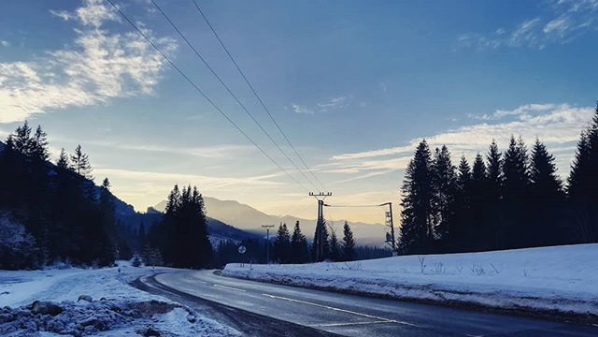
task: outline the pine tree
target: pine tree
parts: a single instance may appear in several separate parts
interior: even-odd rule
[[[463,191],[467,190],[471,182],[472,178],[471,168],[470,168],[469,164],[464,156],[462,156],[459,163],[457,181],[457,187],[462,191]]]
[[[431,182],[431,156],[429,148],[425,140],[423,140],[416,149],[414,157],[410,162],[406,171],[402,189],[402,201],[401,224],[398,249],[401,254],[422,254],[431,252],[433,248],[433,236],[434,234],[432,224],[432,200],[433,196]]]
[[[495,245],[496,221],[496,211],[498,202],[496,193],[498,188],[494,184],[494,189],[489,194],[489,180],[487,174],[487,169],[482,156],[477,154],[473,163],[471,179],[471,186],[469,196],[471,207],[471,224],[469,227],[470,232],[468,233],[470,250],[475,251],[483,251],[492,249]],[[493,162],[500,162],[500,155],[496,156],[498,152],[497,147],[495,150],[491,150]]]
[[[312,261],[317,262],[321,262],[326,260],[330,258],[330,246],[329,233],[327,229],[326,221],[322,220],[317,222],[313,243],[311,249]],[[321,244],[322,250],[322,255],[316,260],[316,248]],[[322,232],[322,242],[320,243],[318,233],[318,228],[321,228]]]
[[[330,260],[336,262],[341,260],[341,248],[337,237],[336,232],[332,226],[330,224],[329,229],[329,230],[331,234],[330,245]]]
[[[47,146],[48,148],[47,134],[42,130],[41,126],[38,126],[31,140],[31,155],[34,160],[45,163],[49,157]]]
[[[575,220],[575,226],[574,230],[577,242],[598,242],[598,132],[598,102],[596,110],[592,123],[588,129],[583,131],[578,145],[576,154],[568,180],[568,186],[567,190],[573,211],[573,217]]]
[[[67,156],[64,148],[62,148],[61,151],[59,158],[56,164],[58,168],[58,169],[65,170],[71,169],[70,168],[70,162],[68,156]]]
[[[96,243],[99,247],[98,248],[99,257],[103,265],[107,265],[113,262],[115,258],[116,244],[117,233],[115,212],[114,197],[110,191],[110,183],[107,177],[105,178],[100,188],[99,208],[101,219],[101,238],[98,236]]]
[[[74,172],[89,180],[93,180],[93,176],[91,175],[92,169],[90,164],[89,159],[87,154],[83,153],[81,146],[82,145],[78,145],[75,150],[74,154],[70,158]]]
[[[309,260],[309,256],[306,237],[302,234],[299,221],[296,222],[294,229],[291,240],[291,253],[290,262],[297,264],[307,263]]]
[[[165,263],[176,267],[191,268],[207,268],[212,261],[212,247],[208,237],[207,225],[203,197],[195,187],[184,187],[181,192],[176,184],[169,194],[165,215],[161,223],[152,227],[150,233],[150,244],[159,249]]]
[[[460,252],[465,251],[470,251],[472,248],[471,235],[473,231],[471,227],[473,226],[471,207],[471,198],[472,176],[471,169],[464,155],[459,162],[458,173],[456,187],[455,208],[455,220],[452,227],[451,240],[451,250]]]
[[[285,224],[280,224],[277,233],[277,237],[274,243],[273,248],[274,258],[278,263],[285,264],[290,262],[291,244],[290,235],[287,227],[285,222]]]
[[[501,199],[501,194],[503,182],[502,169],[502,155],[499,151],[496,142],[493,140],[490,146],[487,156],[486,195],[485,202],[488,207],[484,210],[486,213],[484,221],[484,229],[489,237],[491,237],[490,242],[492,242],[492,249],[498,249],[504,246],[503,222],[504,222],[500,205]]]
[[[503,198],[502,203],[505,216],[504,220],[504,230],[501,234],[504,239],[504,248],[516,248],[528,246],[533,239],[534,232],[529,223],[525,206],[529,196],[529,178],[527,150],[521,138],[517,141],[511,136],[509,147],[504,155],[504,160],[502,168],[504,178],[502,194]]]
[[[455,209],[456,187],[457,179],[448,148],[443,145],[441,149],[436,149],[433,161],[431,165],[432,213],[432,218],[434,229],[435,237],[439,244],[438,247],[441,251],[448,251],[451,244],[451,227],[455,222]]]
[[[561,179],[558,176],[554,157],[547,150],[544,144],[537,139],[532,150],[530,165],[530,202],[528,206],[531,211],[530,213],[534,234],[529,243],[534,246],[566,243],[561,226],[563,219],[563,207],[565,200]]]
[[[343,228],[343,232],[342,255],[342,261],[352,261],[356,259],[355,252],[355,242],[353,237],[353,233],[347,221],[346,220]]]

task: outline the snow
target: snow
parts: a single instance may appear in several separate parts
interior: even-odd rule
[[[598,244],[585,244],[477,253],[412,256],[404,256],[344,263],[322,263],[302,265],[248,265],[228,264],[222,273],[228,276],[347,292],[396,298],[472,304],[505,309],[540,311],[561,314],[598,315]]]
[[[54,269],[30,271],[0,271],[0,335],[18,336],[29,335],[54,336],[56,334],[107,336],[124,335],[136,335],[139,331],[149,327],[160,332],[162,336],[198,336],[207,335],[230,336],[240,335],[236,330],[212,320],[191,309],[163,297],[147,293],[127,284],[141,276],[172,270],[167,268],[133,267],[127,262],[119,262],[119,267],[96,269]],[[46,301],[60,306],[64,311],[55,316],[34,313],[30,304],[35,301]],[[93,302],[79,301],[81,295],[91,296]]]

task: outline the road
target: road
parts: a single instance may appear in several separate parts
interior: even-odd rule
[[[565,336],[598,336],[598,325],[575,325],[566,323],[496,314],[424,304],[372,298],[236,279],[219,276],[210,271],[182,271],[161,274],[140,280],[155,292],[159,292],[195,303],[202,302],[204,307],[210,307],[223,319],[247,335],[256,336],[328,336],[332,335],[380,337],[389,336],[416,336],[420,337],[439,336],[524,336],[528,337]]]

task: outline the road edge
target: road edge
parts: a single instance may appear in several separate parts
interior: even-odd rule
[[[556,310],[544,309],[515,305],[514,307],[504,308],[463,300],[459,300],[445,299],[441,300],[404,296],[393,296],[388,294],[384,294],[329,286],[322,286],[311,284],[304,284],[296,282],[292,279],[286,278],[280,280],[276,279],[262,279],[239,275],[228,275],[219,270],[214,273],[223,277],[242,279],[264,283],[269,283],[290,286],[298,288],[305,288],[366,297],[435,305],[450,307],[468,310],[479,311],[490,313],[533,318],[572,324],[577,324],[593,326],[598,325],[598,315],[589,314],[582,314],[570,312],[564,312]]]
[[[222,319],[226,320],[226,324],[241,332],[244,336],[269,337],[339,337],[339,335],[286,321],[243,310],[224,304],[183,292],[160,283],[155,277],[163,273],[157,273],[139,277],[128,284],[143,291],[165,297],[180,304],[185,305],[198,304],[209,307],[213,312],[210,318],[219,321]],[[155,284],[153,287],[143,282],[142,277]],[[254,320],[253,324],[248,323],[248,317]],[[187,298],[187,303],[181,303],[181,299]],[[292,334],[294,329],[297,334]]]

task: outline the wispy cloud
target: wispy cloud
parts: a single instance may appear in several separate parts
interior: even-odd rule
[[[10,45],[10,43],[8,41],[4,40],[0,40],[0,47],[9,47]]]
[[[495,49],[501,47],[524,47],[542,49],[551,43],[564,44],[570,42],[578,36],[590,30],[596,26],[596,21],[595,17],[598,12],[598,0],[552,0],[543,7],[538,15],[524,20],[511,29],[499,28],[491,33],[467,33],[458,37],[458,42],[464,46],[481,49]]]
[[[109,21],[118,21],[118,16],[101,0],[85,0],[82,6],[73,12],[59,11],[51,11],[52,15],[77,23],[76,36],[72,48],[51,51],[47,51],[45,57],[37,61],[0,63],[0,124],[23,120],[34,114],[44,113],[51,110],[108,103],[111,99],[152,93],[157,84],[164,66],[164,61],[158,53],[136,33],[113,33],[103,28],[104,24]],[[174,40],[161,37],[154,40],[168,52],[172,52],[176,47]],[[153,36],[152,31],[146,30],[146,34]]]
[[[291,106],[294,112],[300,114],[310,114],[312,115],[316,112],[312,109],[311,109],[304,105],[302,105],[291,103]]]
[[[576,107],[565,104],[527,104],[512,110],[498,110],[492,114],[486,114],[481,118],[494,123],[487,122],[465,126],[438,134],[425,137],[431,148],[447,145],[455,157],[463,155],[471,159],[476,153],[485,153],[491,141],[496,140],[499,145],[503,147],[507,145],[511,135],[520,135],[530,145],[537,137],[545,142],[549,148],[559,152],[558,162],[562,175],[567,173],[569,164],[574,152],[574,144],[579,138],[581,130],[588,126],[594,114],[594,109],[590,107]],[[367,178],[406,168],[415,148],[422,138],[412,139],[407,145],[354,153],[339,154],[331,157],[329,163],[319,166],[318,170],[326,172],[346,174],[350,175],[361,174],[344,181]]]
[[[115,149],[143,152],[157,152],[173,154],[185,156],[191,156],[203,158],[223,158],[227,157],[232,158],[242,153],[251,153],[256,151],[255,147],[248,145],[221,145],[197,147],[190,147],[168,146],[152,144],[128,144],[106,141],[92,141],[85,144],[91,145],[107,147]]]
[[[302,105],[298,104],[292,103],[290,105],[294,112],[300,114],[309,114],[322,113],[329,112],[337,110],[341,110],[350,106],[353,100],[353,96],[349,95],[340,96],[334,97],[322,102],[318,102],[313,106]]]

